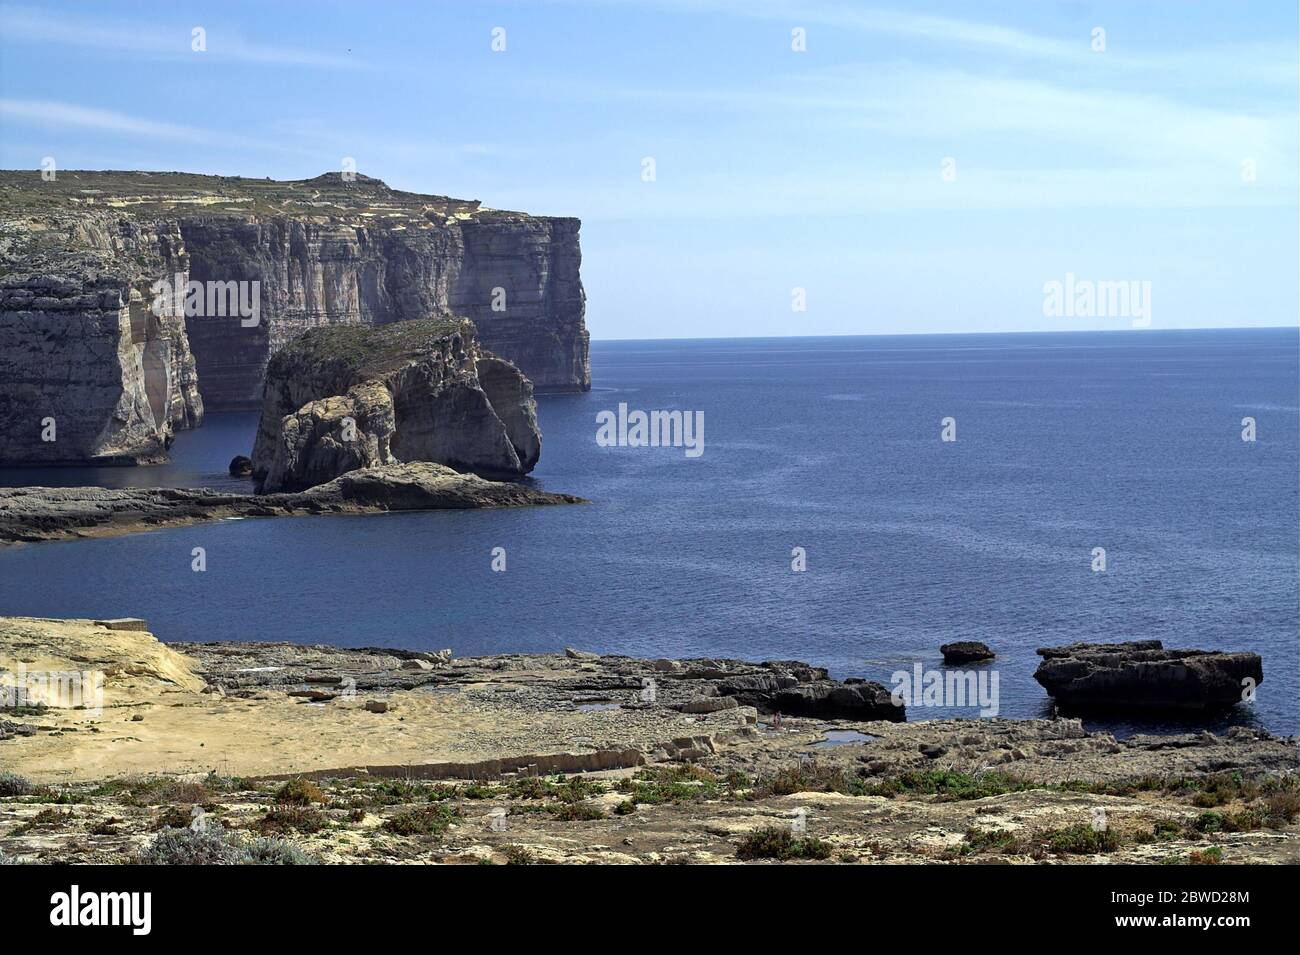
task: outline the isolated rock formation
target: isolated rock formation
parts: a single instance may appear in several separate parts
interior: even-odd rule
[[[162,460],[175,429],[198,425],[204,409],[257,408],[269,357],[309,328],[324,325],[379,325],[449,311],[471,318],[485,347],[518,367],[542,391],[583,391],[591,387],[577,220],[482,209],[478,202],[400,192],[362,175],[346,182],[338,173],[292,182],[167,173],[59,171],[52,182],[35,172],[0,172],[0,457],[11,463],[135,463]],[[188,313],[183,304],[164,316],[152,313],[155,281],[258,287],[258,315]],[[42,419],[56,418],[58,441],[42,441]]]
[[[371,326],[334,327],[312,330],[278,353],[268,367],[262,413],[252,459],[260,490],[270,492],[308,488],[353,470],[406,461],[429,461],[491,477],[519,477],[533,469],[541,450],[531,384],[509,363],[495,358],[478,345],[473,323],[447,315],[436,319]]]
[[[1256,653],[1195,650],[1165,650],[1158,639],[1115,644],[1078,644],[1036,650],[1044,658],[1033,676],[1062,707],[1078,711],[1196,711],[1226,709],[1242,701],[1245,689],[1263,682],[1262,659]]]
[[[984,643],[975,641],[958,641],[940,646],[945,664],[957,664],[986,661],[995,658],[994,652]]]

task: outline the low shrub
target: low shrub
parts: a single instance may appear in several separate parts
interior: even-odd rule
[[[229,838],[220,825],[210,824],[200,829],[165,829],[137,854],[137,863],[147,865],[232,865],[241,863],[242,851],[238,844]]]
[[[802,859],[823,860],[830,857],[832,849],[828,843],[814,838],[797,838],[787,829],[769,826],[743,836],[737,848],[737,857],[744,860],[769,858],[784,861]]]
[[[241,864],[254,865],[312,865],[319,864],[319,860],[305,852],[300,847],[280,839],[263,837],[253,839],[243,846]]]
[[[441,803],[427,805],[401,810],[383,823],[383,830],[399,835],[441,835],[448,829],[457,814],[453,808]]]
[[[318,784],[311,780],[299,777],[287,781],[276,790],[273,797],[276,803],[287,805],[307,806],[313,803],[323,803],[327,801],[327,796]]]
[[[23,777],[9,771],[0,771],[0,797],[28,796],[36,791],[36,787]]]

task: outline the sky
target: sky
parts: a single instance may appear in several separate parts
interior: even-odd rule
[[[48,155],[63,169],[147,169],[297,179],[341,169],[344,158],[395,188],[478,199],[486,206],[581,218],[588,325],[595,339],[720,337],[1266,326],[1295,326],[1300,318],[1296,0],[1103,2],[794,2],[787,0],[530,0],[518,2],[131,2],[10,4],[0,1],[0,167],[36,169]],[[1126,283],[1146,309],[1052,310],[1045,289],[1069,276],[1077,283]]]

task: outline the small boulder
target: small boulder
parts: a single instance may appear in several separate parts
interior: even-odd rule
[[[302,698],[305,702],[327,702],[336,698],[336,694],[327,691],[316,689],[292,690],[287,694],[292,697]]]
[[[946,664],[960,664],[985,661],[995,658],[995,654],[985,643],[973,641],[959,641],[946,644],[939,647]]]
[[[365,704],[366,711],[380,714],[388,712],[389,706],[388,701],[368,700]]]
[[[229,474],[233,477],[251,477],[253,473],[253,466],[250,458],[242,455],[237,455],[231,461],[229,465]]]

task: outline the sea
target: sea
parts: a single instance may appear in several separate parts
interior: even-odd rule
[[[996,716],[1050,717],[1053,704],[1033,677],[1039,646],[1158,638],[1168,647],[1255,651],[1263,656],[1264,680],[1251,699],[1209,727],[1245,724],[1288,735],[1300,734],[1300,329],[1144,330],[1110,332],[592,342],[590,393],[538,397],[543,456],[527,483],[588,498],[581,506],[228,521],[112,538],[0,548],[0,614],[69,617],[144,617],[162,641],[266,640],[452,650],[458,655],[582,650],[650,657],[796,659],[894,687],[898,674],[942,670],[941,645],[956,640],[985,641],[998,656],[978,669],[997,683]],[[225,413],[177,436],[169,464],[137,468],[0,470],[0,484],[247,487],[226,473],[229,460],[252,447],[257,413]],[[637,420],[635,412],[678,411],[695,426],[692,446],[638,446],[601,422]],[[1127,718],[1086,721],[1116,734],[1187,731],[1176,723]],[[909,719],[992,714],[948,701],[909,709]],[[194,548],[203,548],[207,569],[194,570]]]

